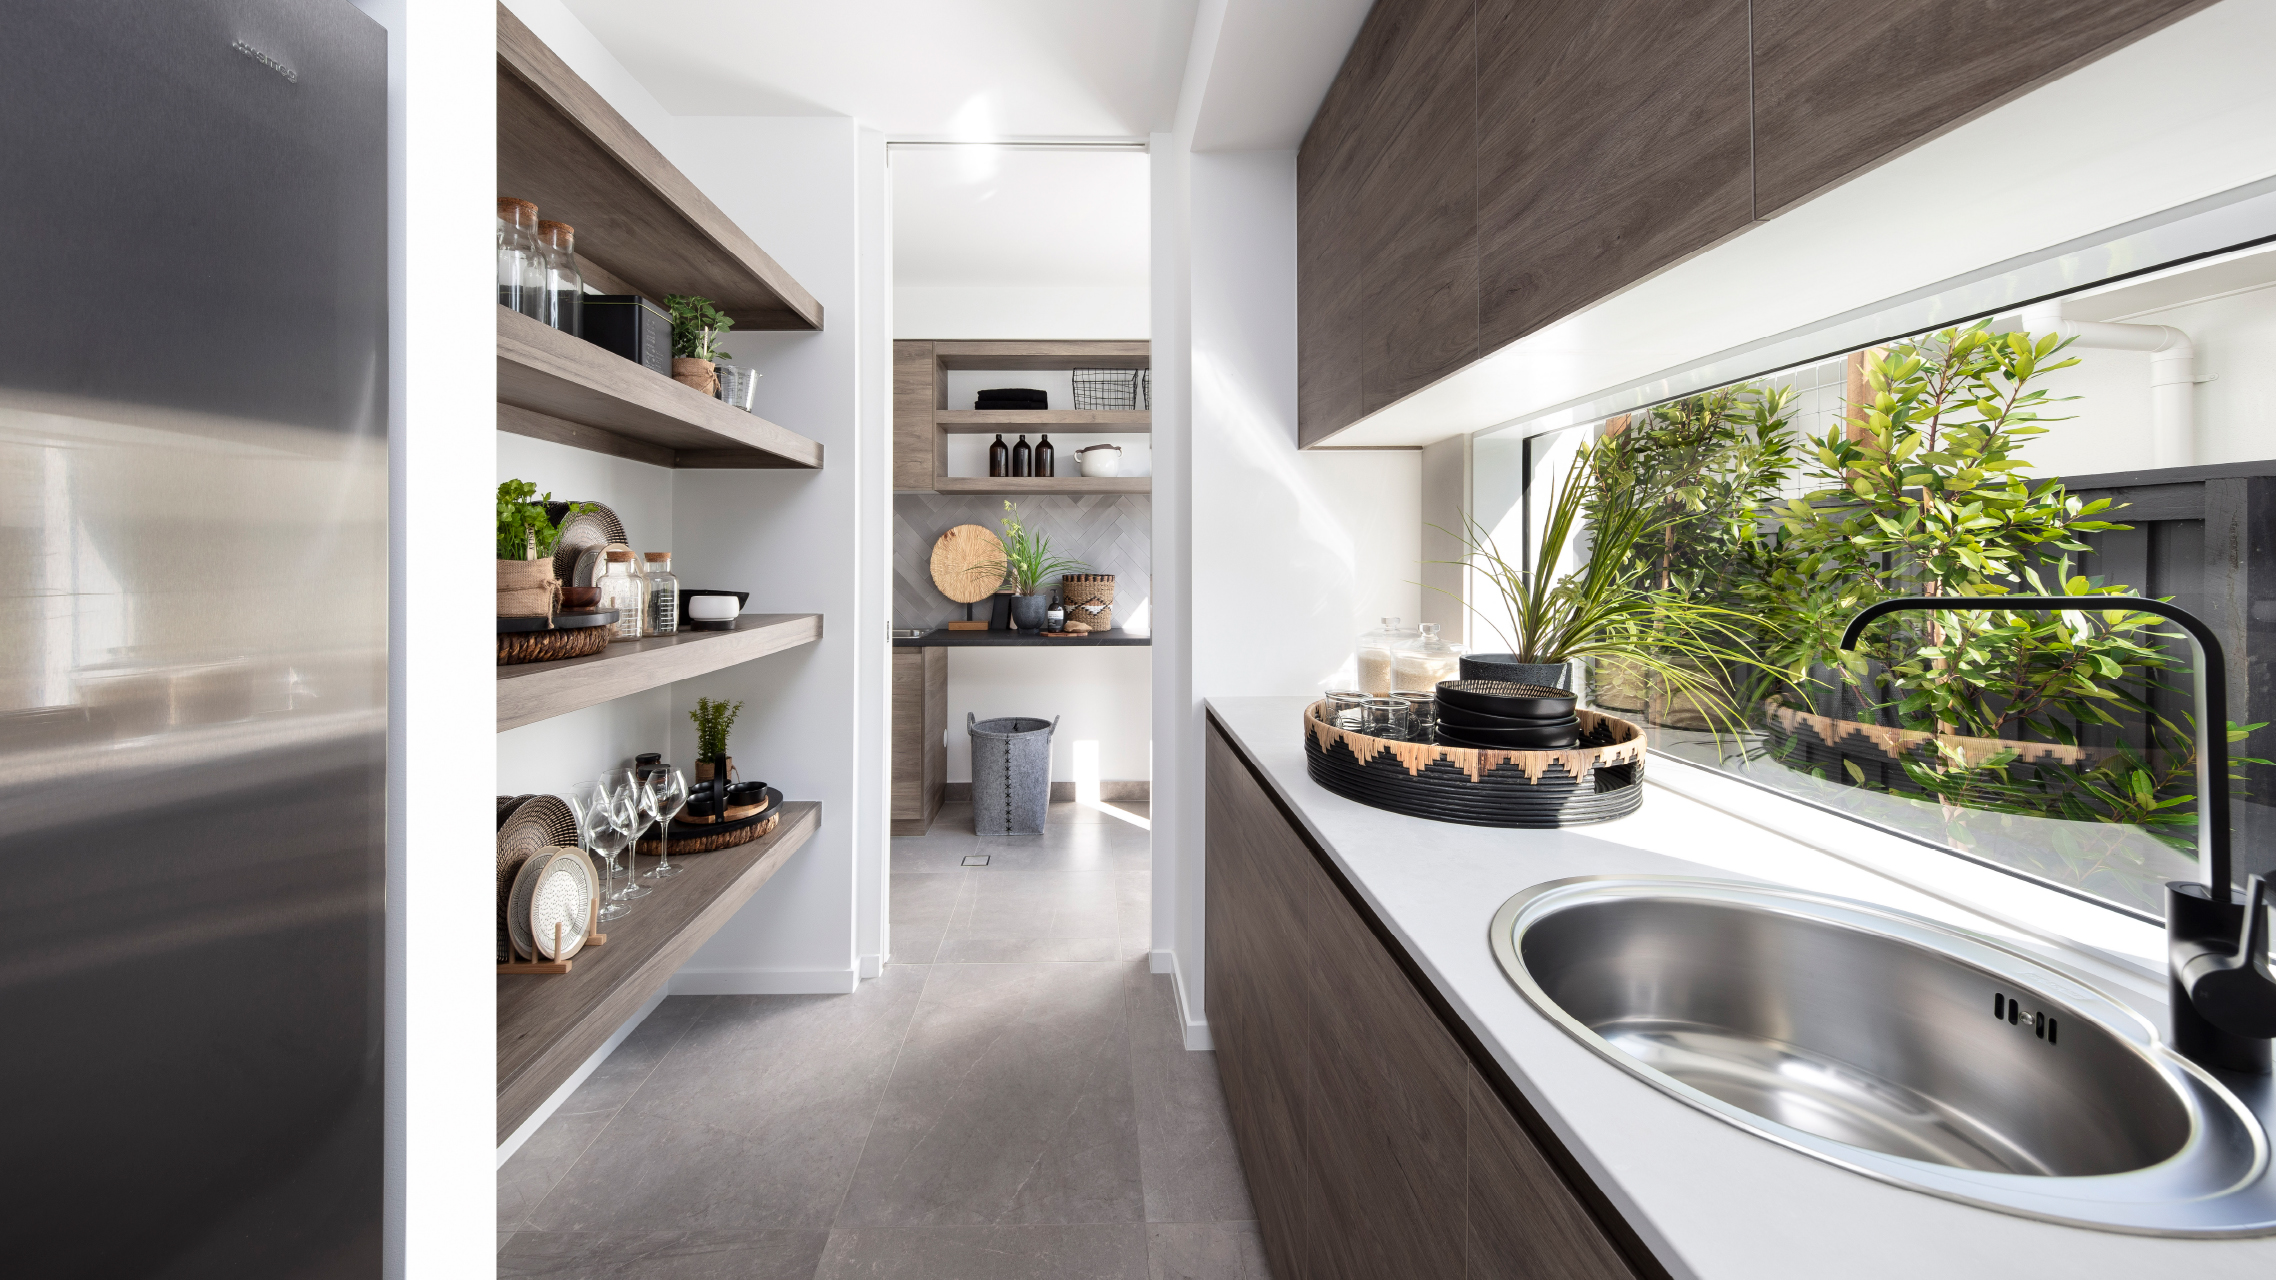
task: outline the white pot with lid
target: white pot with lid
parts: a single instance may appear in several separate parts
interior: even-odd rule
[[[1122,449],[1118,445],[1105,443],[1091,445],[1076,451],[1082,477],[1111,477],[1119,475]]]

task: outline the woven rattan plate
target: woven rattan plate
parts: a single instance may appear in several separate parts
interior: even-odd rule
[[[496,836],[497,867],[498,961],[508,960],[506,922],[510,893],[523,864],[534,854],[555,846],[578,845],[576,820],[568,804],[557,796],[540,793],[522,798],[500,824]]]

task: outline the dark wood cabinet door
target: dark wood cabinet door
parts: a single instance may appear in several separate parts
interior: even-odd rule
[[[1314,862],[1311,888],[1310,1049],[1313,1083],[1306,1114],[1305,1155],[1312,1170],[1320,1229],[1312,1232],[1308,1274],[1315,1280],[1374,1280],[1381,1277],[1449,1277],[1463,1275],[1468,1059],[1337,886]]]
[[[1468,1071],[1470,1118],[1466,1188],[1468,1273],[1472,1280],[1633,1280],[1636,1274],[1482,1076]]]
[[[1475,9],[1472,0],[1377,0],[1366,33],[1375,41],[1367,56],[1380,66],[1380,81],[1360,130],[1369,165],[1359,192],[1363,264],[1361,413],[1372,413],[1469,364],[1478,354],[1477,55]]]
[[[1312,856],[1234,750],[1213,724],[1207,732],[1205,869],[1205,1002],[1233,1129],[1258,1215],[1265,1250],[1276,1280],[1305,1280],[1302,1248],[1310,1227],[1310,1184],[1300,1140],[1307,1076],[1304,905]]]
[[[1348,61],[1328,91],[1297,155],[1298,444],[1308,446],[1361,417],[1362,298],[1365,256],[1361,239],[1360,194],[1366,155],[1360,128],[1375,82]]]
[[[1478,126],[1480,291],[1478,349],[1488,353],[1741,230],[1752,220],[1747,0],[1700,0],[1678,4],[1640,0],[1482,0],[1478,7]]]
[[[1897,0],[1866,4],[1849,0],[1753,0],[1756,200],[1761,216],[1769,216],[2079,64],[2092,60],[2200,6],[2199,0]]]

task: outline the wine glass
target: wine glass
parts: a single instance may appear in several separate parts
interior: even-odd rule
[[[630,905],[614,890],[618,870],[617,853],[623,846],[622,833],[612,820],[606,788],[598,782],[583,782],[573,786],[568,798],[577,822],[580,844],[588,853],[599,852],[602,858],[607,889],[599,918],[604,921],[618,919],[630,911]]]
[[[657,822],[662,855],[659,863],[646,874],[646,878],[659,880],[679,874],[682,869],[670,865],[668,858],[669,830],[671,822],[685,807],[688,801],[688,788],[683,774],[677,769],[658,768],[650,772],[642,791],[643,812],[647,817]]]
[[[612,821],[625,835],[626,883],[619,896],[628,900],[646,896],[654,890],[637,883],[637,845],[644,823],[641,811],[640,785],[631,769],[612,769],[601,774],[600,784],[608,793]]]

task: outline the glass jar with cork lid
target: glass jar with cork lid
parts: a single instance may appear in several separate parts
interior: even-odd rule
[[[628,550],[610,550],[605,552],[605,569],[595,584],[599,590],[598,607],[603,610],[615,610],[619,617],[611,626],[611,642],[640,639],[643,633],[644,581],[634,570],[632,552]]]

